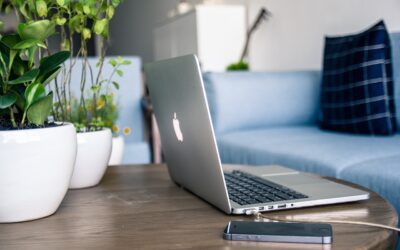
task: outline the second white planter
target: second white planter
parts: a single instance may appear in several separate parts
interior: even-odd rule
[[[125,142],[124,144],[124,139],[122,136],[112,137],[112,151],[109,162],[109,166],[122,164],[123,156],[124,152],[124,148]]]
[[[110,129],[104,129],[99,131],[91,132],[78,133],[77,138],[78,148],[74,171],[69,187],[72,189],[92,187],[98,184],[101,180],[106,170],[109,161],[112,148],[112,134]]]

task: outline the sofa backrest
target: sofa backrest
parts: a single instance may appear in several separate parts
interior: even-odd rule
[[[118,125],[122,135],[122,130],[125,126],[131,129],[131,133],[128,135],[124,135],[125,142],[130,143],[144,141],[144,130],[143,117],[141,105],[141,100],[143,91],[142,88],[142,80],[141,61],[139,57],[131,56],[124,56],[123,58],[131,61],[131,64],[120,68],[125,73],[120,78],[116,73],[113,79],[120,84],[120,88],[116,95],[116,99],[118,103],[119,111],[119,117],[116,124]],[[78,60],[74,66],[71,78],[71,88],[73,93],[80,93],[79,90],[82,68],[82,59],[76,59]],[[115,57],[106,57],[102,73],[103,78],[108,78],[112,72],[113,68],[112,66],[108,64],[109,59]],[[98,61],[98,57],[92,57],[88,59],[95,77],[99,69],[95,65]],[[90,76],[88,71],[87,76],[89,82],[86,86],[90,90]]]
[[[397,122],[397,127],[399,132],[400,130],[400,33],[392,33],[390,34],[391,38],[392,58],[392,59],[394,87],[396,112]]]
[[[220,134],[237,130],[261,128],[286,125],[312,124],[317,122],[319,109],[321,76],[319,71],[301,71],[297,72],[242,72],[208,73],[204,73],[204,82],[211,115],[216,134]]]

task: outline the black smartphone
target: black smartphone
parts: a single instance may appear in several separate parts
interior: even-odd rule
[[[299,243],[307,243],[332,244],[332,228],[330,224],[314,223],[303,223],[281,222],[268,222],[246,221],[230,221],[224,231],[223,238],[227,240],[248,241],[261,241],[276,242]]]

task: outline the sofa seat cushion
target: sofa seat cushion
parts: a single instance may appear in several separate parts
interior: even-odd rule
[[[384,137],[346,134],[328,131],[324,131],[315,126],[292,126],[290,127],[281,127],[228,133],[217,137],[219,152],[223,163],[232,163],[254,165],[279,164],[303,171],[313,172],[321,175],[336,177],[341,170],[358,163],[373,159],[395,155],[400,155],[400,133],[390,137]]]
[[[397,211],[400,211],[400,163],[400,152],[399,155],[388,157],[380,158],[359,163],[347,168],[340,172],[339,176],[340,178],[366,187],[378,193],[389,201],[395,207]]]

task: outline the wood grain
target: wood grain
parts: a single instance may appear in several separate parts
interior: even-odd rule
[[[10,224],[0,224],[0,249],[188,249],[314,249],[393,249],[398,235],[390,231],[360,226],[346,225],[333,225],[334,233],[334,240],[331,246],[300,244],[263,243],[259,242],[235,242],[223,240],[222,233],[225,226],[230,220],[252,220],[245,216],[228,216],[206,202],[173,184],[170,180],[165,165],[149,165],[147,166],[124,166],[110,167],[100,185],[94,188],[79,190],[70,190],[58,211],[51,217],[29,222]],[[393,226],[397,225],[397,214],[392,206],[374,192],[369,201],[284,211],[270,213],[270,215],[282,218],[314,218],[355,220],[379,223]]]

